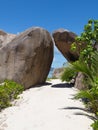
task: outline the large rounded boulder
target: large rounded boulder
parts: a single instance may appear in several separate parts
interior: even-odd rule
[[[67,60],[70,62],[76,61],[79,57],[78,52],[74,52],[71,50],[71,46],[73,42],[74,42],[77,35],[74,33],[64,29],[59,29],[55,31],[54,30],[53,36],[55,43],[56,46]]]
[[[35,85],[42,84],[44,83],[49,73],[53,58],[53,42],[52,38],[49,33],[49,32],[43,29],[38,27],[33,27],[35,28],[31,28],[18,35],[10,42],[4,46],[3,45],[0,49],[0,82],[4,81],[6,79],[13,80],[23,85],[25,88],[26,89]]]

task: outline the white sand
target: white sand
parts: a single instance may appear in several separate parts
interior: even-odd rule
[[[8,108],[4,110],[0,113],[0,130],[92,130],[90,126],[91,125],[93,121],[88,115],[92,115],[91,114],[86,112],[83,110],[84,106],[80,101],[74,100],[72,99],[74,94],[78,91],[74,88],[67,88],[69,87],[61,88],[59,87],[61,82],[60,80],[52,80],[52,85],[48,85],[40,87],[34,88],[32,88],[26,91],[22,94],[20,99],[17,101],[15,106]],[[58,86],[56,87],[50,87],[53,85],[57,85],[58,83]]]

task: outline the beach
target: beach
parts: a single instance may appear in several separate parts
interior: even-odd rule
[[[71,86],[67,83],[63,83],[58,79],[54,79],[56,80],[51,80],[47,82],[48,83],[42,86],[38,86],[34,88],[31,88],[25,91],[21,94],[19,99],[14,101],[12,107],[7,108],[4,110],[0,112],[0,130],[91,130],[93,129],[89,126],[93,123],[93,118],[94,118],[92,114],[87,112],[83,104],[80,100],[77,100],[73,99],[75,94],[79,91],[78,90],[72,86]]]

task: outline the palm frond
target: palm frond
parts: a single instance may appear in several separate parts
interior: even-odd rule
[[[86,91],[81,90],[80,92],[75,95],[75,99],[86,98],[90,100],[88,101],[92,101],[93,100],[93,96],[92,95],[89,91],[90,90],[84,90]]]
[[[61,77],[61,80],[64,81],[65,81],[69,82],[76,74],[76,72],[74,68],[73,69],[73,65],[69,64],[66,68],[65,66],[65,69]]]
[[[93,80],[92,73],[87,64],[83,62],[79,61],[77,61],[72,64],[74,68],[76,71],[77,72],[81,72],[85,75]]]

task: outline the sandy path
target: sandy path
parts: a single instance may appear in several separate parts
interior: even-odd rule
[[[59,81],[61,80],[52,80],[52,85],[47,85],[42,87],[32,88],[26,91],[22,94],[20,99],[17,101],[15,106],[11,107],[6,109],[0,113],[0,130],[93,130],[90,128],[90,124],[93,122],[88,115],[90,114],[86,112],[83,109],[84,107],[80,101],[73,100],[73,95],[78,91],[74,88],[63,87],[66,85],[62,84],[62,88],[59,87],[61,82]],[[55,87],[50,87],[53,86]]]

